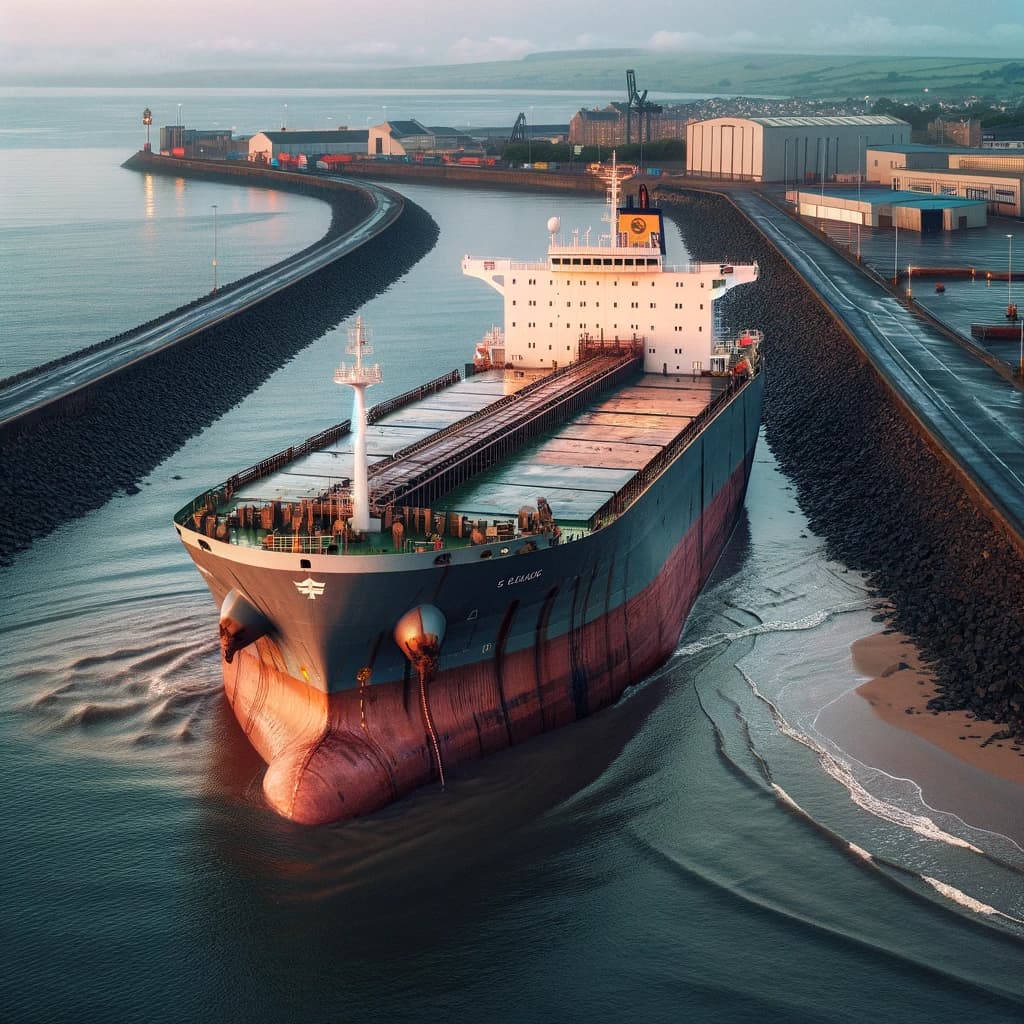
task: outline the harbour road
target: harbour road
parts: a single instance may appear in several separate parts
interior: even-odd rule
[[[859,269],[763,195],[744,190],[732,191],[731,199],[806,280],[857,341],[890,386],[895,389],[925,429],[971,479],[1024,543],[1024,392],[927,321],[868,274]]]

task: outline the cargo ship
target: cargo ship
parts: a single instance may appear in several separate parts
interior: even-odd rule
[[[267,764],[262,791],[273,810],[296,822],[315,825],[368,814],[426,784],[450,785],[458,766],[571,723],[616,701],[673,653],[687,615],[722,551],[741,510],[758,434],[764,381],[759,331],[722,332],[713,305],[735,286],[758,278],[757,264],[667,264],[662,214],[643,191],[622,201],[620,177],[613,170],[607,184],[606,231],[592,243],[589,230],[563,237],[558,217],[547,220],[548,252],[539,261],[465,257],[461,270],[502,295],[505,327],[491,327],[466,366],[366,410],[366,390],[382,380],[365,322],[358,318],[334,381],[353,390],[353,417],[204,491],[174,516],[175,528],[220,608],[219,629],[224,689],[241,728]]]

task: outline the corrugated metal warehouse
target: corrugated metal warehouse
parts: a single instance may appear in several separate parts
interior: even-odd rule
[[[880,115],[859,116],[728,117],[693,122],[687,126],[686,145],[687,174],[722,179],[800,183],[839,180],[854,180],[863,170],[865,149],[870,146],[897,145],[909,142],[911,129],[908,123],[896,118]]]

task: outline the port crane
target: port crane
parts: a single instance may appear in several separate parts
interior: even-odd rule
[[[626,143],[630,144],[632,140],[632,115],[635,110],[638,118],[638,142],[642,143],[644,139],[644,117],[646,114],[646,138],[650,143],[651,129],[651,114],[660,114],[663,110],[663,106],[647,100],[648,90],[644,90],[642,94],[637,91],[635,70],[629,68],[626,73],[627,81],[626,134]]]
[[[520,112],[512,130],[511,135],[508,140],[508,144],[518,143],[526,142],[526,126],[527,124],[525,112]]]

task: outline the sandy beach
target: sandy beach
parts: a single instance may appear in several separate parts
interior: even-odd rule
[[[1024,846],[1024,742],[991,738],[1003,730],[1001,723],[977,720],[970,712],[934,712],[926,704],[936,693],[933,679],[911,640],[899,634],[886,632],[860,639],[850,647],[854,670],[869,679],[821,711],[816,722],[817,729],[857,760],[895,776],[914,779],[930,807],[955,813],[969,824],[1003,833]]]

